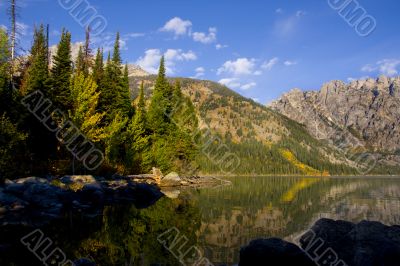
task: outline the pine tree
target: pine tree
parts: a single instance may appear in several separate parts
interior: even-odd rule
[[[174,153],[175,159],[175,167],[181,171],[188,173],[197,170],[197,165],[193,164],[195,157],[197,154],[197,147],[195,142],[200,137],[198,131],[198,121],[192,101],[187,97],[182,94],[181,85],[180,81],[178,79],[175,83],[172,100],[172,104],[173,106],[171,116],[176,129],[171,133],[175,149]]]
[[[173,95],[171,103],[172,105],[172,111],[171,116],[174,122],[178,127],[187,129],[188,130],[192,130],[196,129],[198,125],[198,121],[194,111],[194,107],[190,99],[182,94],[180,80],[176,80],[173,91]]]
[[[84,54],[83,47],[81,46],[79,46],[78,54],[75,65],[75,69],[74,70],[75,74],[80,75],[78,74],[83,73],[84,75],[85,69]]]
[[[99,48],[96,55],[95,62],[93,69],[93,74],[92,72],[93,78],[94,80],[99,87],[102,86],[103,82],[104,74],[103,52],[100,48]]]
[[[112,69],[110,53],[108,53],[106,64],[104,70],[102,81],[102,83],[100,86],[100,90],[101,94],[99,104],[98,111],[106,113],[106,117],[105,121],[106,123],[110,123],[113,119],[114,112],[113,104],[115,100],[115,96],[113,93],[115,89],[114,87],[113,89],[112,74]]]
[[[83,73],[85,76],[85,77],[89,75],[90,70],[93,66],[92,57],[92,51],[90,47],[90,27],[87,27],[86,29],[85,36],[86,36],[85,40],[85,44],[83,50]]]
[[[101,87],[102,97],[100,106],[100,110],[106,112],[107,116],[106,121],[111,122],[116,114],[120,113],[123,117],[128,116],[132,113],[132,108],[130,99],[129,84],[129,79],[127,73],[125,79],[122,71],[119,40],[119,34],[117,34],[113,54],[112,60],[109,53],[107,60],[105,68],[104,78],[104,82]]]
[[[122,58],[121,60],[120,49],[120,34],[121,33],[117,32],[116,39],[114,45],[113,55],[112,60],[115,66],[120,70],[121,70]],[[115,73],[118,74],[122,74],[120,73]]]
[[[53,58],[53,67],[51,70],[51,95],[50,97],[56,107],[61,109],[62,111],[67,112],[67,110],[71,108],[70,85],[70,82],[72,74],[71,43],[71,34],[67,31],[63,30],[61,37],[60,43],[58,45],[57,54]]]
[[[41,90],[45,95],[48,95],[47,85],[48,79],[48,54],[45,34],[43,24],[38,28],[40,29],[35,28],[33,45],[31,49],[30,54],[28,61],[29,66],[25,75],[22,88],[22,94],[24,95],[37,90]]]
[[[158,75],[155,83],[153,95],[152,96],[148,114],[149,120],[149,127],[155,134],[159,135],[168,134],[168,130],[170,130],[171,118],[170,120],[171,109],[171,105],[172,91],[171,87],[166,78],[165,73],[165,61],[163,56],[160,62],[160,66]]]
[[[143,81],[140,88],[139,98],[135,114],[130,123],[127,129],[127,138],[128,146],[126,147],[127,153],[127,164],[130,165],[132,170],[137,173],[144,173],[149,171],[151,166],[152,161],[152,157],[149,149],[150,147],[150,137],[146,129],[146,115],[144,93],[144,86]]]
[[[133,109],[131,104],[130,93],[129,74],[128,66],[126,63],[125,65],[122,79],[122,83],[120,95],[120,100],[121,102],[119,107],[122,111],[122,113],[126,114],[131,117],[133,113]]]
[[[21,126],[29,135],[27,142],[28,144],[28,148],[27,153],[30,154],[32,167],[32,174],[48,173],[51,168],[50,162],[57,157],[57,144],[58,142],[54,134],[45,128],[39,120],[25,109],[25,113],[21,116],[23,120]],[[35,28],[34,35],[34,39],[27,65],[28,65],[23,77],[23,82],[21,88],[21,93],[23,96],[38,90],[42,92],[46,98],[51,98],[51,93],[49,87],[48,52],[46,38],[43,25],[38,28]]]

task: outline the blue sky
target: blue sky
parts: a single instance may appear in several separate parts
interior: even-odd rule
[[[400,36],[399,32],[400,20],[399,14],[400,4],[399,0],[357,0],[360,5],[376,22],[376,28],[370,35],[363,37],[340,16],[339,11],[331,8],[328,0],[305,0],[301,1],[285,0],[276,1],[258,0],[249,1],[215,0],[190,1],[184,0],[148,0],[144,1],[130,0],[111,1],[90,0],[86,2],[94,7],[97,13],[106,19],[107,25],[103,33],[93,39],[93,46],[102,46],[110,50],[116,30],[120,31],[122,36],[123,57],[125,61],[142,65],[146,70],[154,71],[162,54],[166,55],[168,71],[171,76],[195,77],[217,81],[227,85],[244,96],[266,103],[278,97],[282,93],[296,87],[304,90],[317,89],[325,82],[336,78],[347,82],[353,78],[374,77],[384,74],[395,76],[400,68]],[[84,30],[74,17],[60,5],[58,0],[20,0],[20,10],[21,46],[28,50],[31,41],[34,24],[49,23],[51,27],[51,44],[57,44],[59,37],[59,33],[64,26],[72,32],[74,43],[84,40]],[[1,12],[0,25],[9,26],[6,11],[7,5],[1,0],[0,5]]]

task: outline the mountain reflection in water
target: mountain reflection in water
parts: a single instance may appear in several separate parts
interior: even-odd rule
[[[105,207],[103,216],[90,219],[76,214],[40,229],[66,253],[68,258],[73,259],[84,257],[92,259],[99,265],[150,265],[155,262],[165,265],[181,265],[172,253],[163,247],[157,239],[159,235],[174,227],[180,231],[180,235],[188,239],[185,247],[198,247],[206,258],[216,265],[221,264],[232,265],[238,263],[240,247],[247,244],[251,240],[257,238],[279,237],[292,240],[312,225],[319,218],[341,219],[356,222],[364,219],[379,221],[389,225],[400,224],[400,178],[306,178],[284,177],[231,177],[232,185],[213,188],[189,189],[174,194],[177,198],[163,198],[153,205],[146,209],[139,210],[132,206],[121,206]],[[19,239],[33,230],[33,228],[8,225],[1,227],[0,248],[0,265],[38,265],[42,264],[20,244]]]

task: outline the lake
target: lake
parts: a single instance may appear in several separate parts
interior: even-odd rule
[[[145,209],[138,209],[133,206],[120,206],[106,207],[102,217],[88,218],[78,214],[67,215],[63,220],[40,229],[71,259],[86,257],[93,260],[99,265],[153,265],[181,265],[174,255],[188,252],[186,258],[195,249],[215,265],[235,265],[238,261],[240,247],[257,238],[279,237],[288,240],[293,240],[320,218],[340,219],[355,222],[365,219],[383,222],[388,225],[400,224],[400,179],[392,177],[339,178],[273,177],[228,177],[230,184],[199,189],[186,189],[182,191],[167,191],[167,194],[175,198],[164,197],[152,206]],[[11,260],[20,265],[29,261],[29,265],[44,265],[18,242],[20,238],[33,230],[32,228],[18,228],[8,226],[2,228],[1,238],[10,239],[13,248],[0,264],[9,265]],[[177,234],[181,238],[176,246],[170,249],[163,246],[163,241]]]

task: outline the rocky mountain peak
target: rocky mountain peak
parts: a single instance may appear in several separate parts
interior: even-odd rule
[[[306,126],[310,134],[318,138],[322,136],[332,139],[343,129],[350,131],[349,137],[357,139],[357,142],[364,147],[375,151],[396,152],[400,151],[400,77],[393,77],[381,76],[375,79],[371,78],[358,80],[353,81],[347,84],[342,81],[335,80],[324,84],[319,91],[310,91],[303,93],[299,93],[298,90],[293,90],[285,94],[278,100],[271,103],[270,107],[288,117]]]

